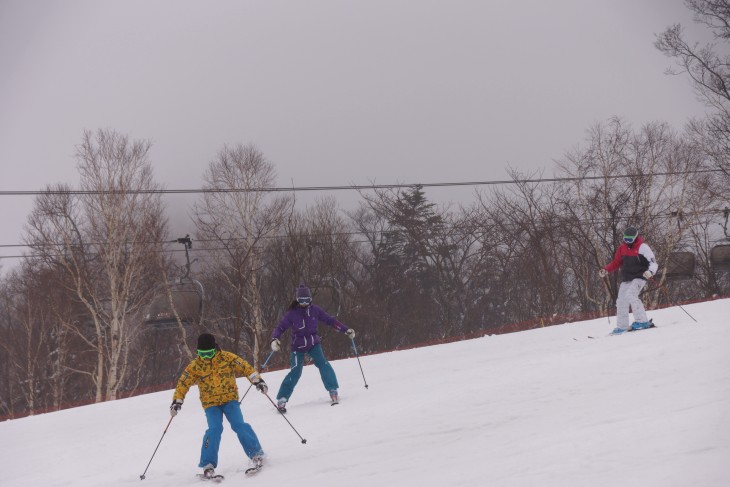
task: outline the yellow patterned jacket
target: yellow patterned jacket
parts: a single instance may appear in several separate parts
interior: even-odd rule
[[[204,409],[210,407],[219,405],[239,399],[236,381],[236,376],[246,376],[251,381],[256,380],[259,376],[255,369],[245,360],[233,353],[225,351],[220,351],[211,359],[204,359],[198,356],[186,367],[179,379],[172,399],[183,400],[191,386],[198,384],[201,402]]]

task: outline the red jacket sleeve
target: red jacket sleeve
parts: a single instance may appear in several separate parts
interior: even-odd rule
[[[620,246],[616,251],[613,260],[603,268],[609,272],[613,272],[617,270],[621,267],[622,263],[621,250]]]

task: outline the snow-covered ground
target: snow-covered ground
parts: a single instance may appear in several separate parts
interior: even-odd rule
[[[307,365],[286,416],[308,443],[304,444],[266,398],[253,389],[243,401],[244,418],[253,425],[267,454],[266,468],[250,479],[241,470],[248,464],[235,436],[225,423],[218,472],[227,476],[224,485],[365,486],[678,487],[727,487],[730,479],[730,299],[684,306],[700,323],[693,322],[679,307],[649,312],[659,328],[615,337],[605,336],[612,329],[606,318],[535,330],[360,358],[369,386],[366,390],[357,360],[332,361],[340,382],[341,404],[331,408],[315,367]],[[141,476],[169,420],[170,391],[0,423],[0,486],[169,486],[202,485],[195,476],[205,421],[195,387],[191,389],[181,413],[172,421],[143,481]],[[285,370],[264,374],[274,397]],[[238,385],[244,392],[249,382],[241,380]]]

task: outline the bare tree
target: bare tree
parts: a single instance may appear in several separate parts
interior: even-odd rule
[[[503,260],[499,268],[505,272],[502,292],[510,291],[504,298],[509,305],[508,317],[515,320],[525,320],[535,316],[550,316],[567,311],[573,305],[570,292],[573,287],[564,270],[563,256],[558,252],[561,237],[555,187],[527,182],[533,177],[512,171],[511,175],[515,184],[503,190],[496,190],[490,199],[481,198],[482,209],[486,214],[485,219],[493,224],[497,245],[489,245]]]
[[[0,361],[8,367],[1,377],[12,377],[13,387],[7,390],[4,397],[12,413],[20,415],[60,408],[67,401],[87,400],[94,395],[89,393],[88,381],[75,380],[68,366],[74,361],[83,362],[84,351],[71,345],[68,328],[74,319],[73,298],[64,287],[58,285],[59,275],[38,259],[30,257],[3,280],[0,307],[3,319],[0,323],[0,353],[6,360]]]
[[[92,369],[77,369],[79,373],[89,374],[94,384],[96,401],[115,399],[125,380],[130,379],[130,354],[140,329],[142,309],[149,300],[149,289],[154,277],[155,265],[166,224],[162,214],[162,206],[148,156],[150,143],[146,141],[133,142],[111,130],[99,130],[96,134],[86,131],[77,150],[78,168],[81,178],[82,193],[78,194],[62,186],[50,187],[47,192],[37,198],[35,207],[29,219],[28,243],[42,255],[48,265],[63,273],[68,278],[60,281],[66,284],[83,308],[86,317],[78,321],[71,329],[96,356]]]
[[[322,198],[303,210],[295,212],[286,224],[286,235],[267,246],[266,263],[271,303],[267,311],[272,328],[276,325],[287,307],[292,303],[295,290],[298,284],[305,283],[312,291],[315,302],[329,313],[346,323],[352,325],[353,308],[358,306],[360,296],[354,288],[354,263],[352,259],[352,245],[347,223],[340,215],[334,198]],[[352,347],[345,341],[336,336],[329,347],[333,357],[347,356]],[[319,332],[325,340],[337,333],[326,327]],[[280,356],[273,359],[280,360],[282,365],[288,364],[286,356]],[[361,338],[365,338],[365,330],[361,330]]]
[[[96,134],[86,131],[77,152],[82,189],[87,192],[82,198],[88,223],[88,236],[96,243],[97,263],[102,273],[95,281],[98,292],[93,293],[93,306],[89,307],[98,331],[103,329],[102,353],[105,357],[106,373],[105,399],[115,399],[130,366],[129,355],[139,330],[141,313],[149,298],[148,289],[139,285],[143,282],[149,282],[155,274],[152,263],[163,239],[166,227],[160,195],[154,192],[161,188],[155,183],[148,154],[151,144],[147,141],[130,141],[127,137],[108,130],[99,130]]]
[[[693,189],[702,176],[694,172],[702,166],[702,157],[687,138],[678,136],[664,123],[649,123],[636,132],[621,120],[614,118],[607,123],[597,124],[589,131],[587,148],[570,152],[558,165],[561,172],[570,177],[570,181],[561,185],[559,212],[564,222],[562,233],[569,244],[562,251],[571,258],[564,261],[572,270],[582,291],[586,306],[596,302],[602,310],[613,302],[617,291],[615,281],[611,281],[609,295],[602,299],[595,272],[610,259],[619,242],[622,230],[629,225],[638,226],[651,243],[661,267],[665,266],[670,254],[684,248],[687,231],[702,213],[698,205],[705,205],[710,200]],[[660,294],[652,293],[650,298],[655,304]]]
[[[656,48],[676,61],[677,68],[667,70],[668,74],[687,74],[692,81],[698,98],[715,111],[704,120],[691,123],[691,129],[703,142],[702,146],[706,155],[722,172],[708,189],[715,191],[715,195],[729,202],[730,198],[727,189],[730,184],[730,55],[728,51],[730,39],[730,7],[725,0],[686,0],[685,4],[694,14],[694,20],[708,28],[716,43],[704,44],[687,40],[680,24],[674,24],[658,35],[655,44]]]
[[[47,391],[46,387],[45,365],[49,359],[49,334],[45,332],[48,320],[45,308],[37,297],[40,291],[39,282],[23,283],[18,277],[18,273],[14,273],[11,279],[8,300],[10,319],[7,324],[8,327],[0,345],[7,354],[13,376],[17,385],[16,392],[22,394],[22,404],[30,411],[42,408],[45,404],[44,395]]]
[[[274,167],[255,146],[239,144],[233,147],[225,146],[209,165],[204,175],[206,191],[201,202],[195,205],[194,213],[198,239],[209,242],[208,285],[221,285],[218,291],[213,290],[210,294],[219,298],[215,311],[210,317],[217,322],[225,336],[232,341],[235,350],[241,348],[251,353],[257,366],[260,355],[262,341],[268,343],[264,336],[262,284],[263,266],[262,253],[268,239],[278,234],[293,208],[293,198],[289,196],[273,196],[268,190],[274,186],[276,175]]]

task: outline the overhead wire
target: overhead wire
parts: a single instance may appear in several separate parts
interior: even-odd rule
[[[212,188],[190,189],[162,189],[114,191],[104,190],[46,190],[14,191],[0,190],[0,196],[13,196],[32,195],[37,196],[46,194],[85,195],[96,195],[122,193],[127,194],[195,194],[218,193],[262,192],[332,191],[337,190],[368,190],[425,187],[472,186],[489,185],[524,184],[538,184],[552,182],[569,182],[589,180],[598,180],[654,176],[672,176],[692,174],[720,172],[722,169],[697,169],[697,170],[648,173],[549,178],[456,182],[421,183],[369,185],[311,186],[297,187],[259,188],[234,188],[222,189]],[[32,248],[40,245],[18,244],[0,244],[0,248]],[[580,220],[579,223],[592,223],[611,222],[610,218]],[[683,213],[695,216],[713,214],[723,210],[707,210],[703,212]],[[0,256],[0,260],[14,258],[32,257],[32,255],[11,255]],[[330,235],[360,235],[364,232],[338,232]],[[667,214],[650,215],[655,218],[670,217],[677,216],[671,212]],[[156,245],[178,242],[174,240],[161,242],[142,242],[147,244]],[[265,236],[263,239],[286,238],[291,236],[284,235]],[[64,244],[48,243],[44,246],[61,246]],[[300,234],[300,236],[309,237],[317,236],[317,234]],[[215,239],[207,241],[218,242],[227,240]],[[88,245],[102,245],[102,243],[88,243]],[[206,240],[197,240],[197,242],[206,242]],[[229,239],[238,240],[242,238]]]
[[[0,190],[0,196],[26,196],[55,195],[59,194],[68,195],[142,194],[201,194],[253,192],[297,192],[314,191],[361,190],[392,189],[420,187],[432,187],[475,186],[492,185],[523,184],[536,184],[552,182],[565,182],[657,176],[670,176],[722,172],[722,169],[698,169],[694,170],[608,175],[543,178],[533,178],[502,180],[456,182],[416,183],[357,185],[319,186],[245,188],[207,188],[185,189],[143,189],[131,190],[127,189],[118,191],[110,190],[82,190],[74,189],[64,190],[58,189],[36,190]]]
[[[367,231],[347,231],[345,232],[317,233],[305,233],[261,236],[260,240],[268,240],[292,238],[308,238],[348,236],[363,235]],[[29,248],[50,247],[64,247],[65,244],[52,242],[39,244],[10,244],[0,245],[0,248]],[[246,240],[246,236],[217,239],[198,239],[194,240],[197,244],[235,242]],[[615,220],[609,217],[604,218],[594,218],[575,220],[571,220],[571,222],[583,224],[609,223]],[[693,212],[684,212],[682,217],[721,214],[725,210],[718,209]],[[166,240],[162,241],[153,241],[133,242],[139,244],[155,246],[160,245],[179,244],[178,240]],[[655,219],[670,219],[678,217],[675,212],[649,214],[648,217]],[[42,254],[27,254],[23,255],[16,255],[0,256],[0,260],[15,258],[31,258],[42,257]],[[199,247],[194,250],[205,252],[211,252],[229,250],[225,247]],[[376,233],[407,233],[406,229],[388,229],[386,230],[377,230]],[[172,253],[185,251],[180,249],[149,249],[150,252],[167,252]],[[106,245],[106,242],[85,242],[84,245],[91,247],[95,246]],[[348,243],[368,243],[370,240],[349,240]],[[458,233],[457,229],[452,233]]]

